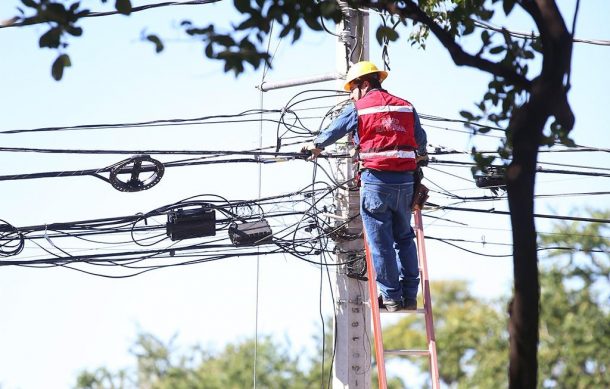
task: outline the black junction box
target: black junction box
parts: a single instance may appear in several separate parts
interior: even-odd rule
[[[272,231],[266,219],[262,219],[252,222],[246,222],[238,224],[234,223],[231,224],[228,231],[232,243],[237,246],[244,245],[258,245],[272,242]]]
[[[216,223],[215,210],[207,207],[199,207],[191,209],[180,209],[168,213],[167,230],[167,234],[172,241],[193,238],[209,236],[215,236],[216,232]]]

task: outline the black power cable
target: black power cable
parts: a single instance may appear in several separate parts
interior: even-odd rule
[[[143,11],[156,8],[181,5],[201,5],[213,3],[220,1],[221,0],[188,0],[186,1],[175,1],[158,3],[132,7],[130,11],[131,13]],[[49,22],[45,20],[40,21],[32,18],[16,18],[0,24],[0,28],[21,27],[43,23]],[[98,12],[94,12],[86,11],[88,12],[80,17],[84,18],[108,16],[120,14],[118,11]]]

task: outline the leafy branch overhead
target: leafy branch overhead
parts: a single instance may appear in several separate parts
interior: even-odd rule
[[[396,17],[408,29],[403,38],[406,42],[424,47],[426,38],[431,33],[443,44],[457,65],[473,67],[490,74],[492,78],[488,85],[488,90],[472,111],[461,111],[461,115],[469,121],[486,120],[498,126],[506,126],[515,109],[524,103],[535,79],[531,74],[532,63],[541,57],[543,46],[540,38],[514,39],[505,28],[500,32],[477,28],[479,22],[488,22],[499,12],[509,15],[517,4],[516,0],[496,0],[446,1],[442,0],[414,1],[366,1],[348,0],[347,4],[353,8],[367,7]],[[185,20],[180,24],[188,36],[201,40],[204,47],[203,53],[207,58],[224,62],[224,71],[239,75],[246,70],[247,64],[256,70],[263,62],[270,66],[270,56],[264,44],[266,38],[276,30],[279,38],[289,37],[293,43],[299,40],[304,28],[322,32],[326,23],[336,23],[344,16],[336,0],[313,1],[277,0],[234,0],[235,9],[243,16],[242,20],[234,23],[229,31],[219,31],[213,23],[200,27],[190,20]],[[81,19],[92,15],[89,10],[80,8],[80,2],[69,3],[62,0],[21,0],[27,10],[19,8],[20,15],[15,19],[21,24],[47,23],[51,28],[40,37],[39,47],[58,50],[58,56],[52,67],[52,77],[58,81],[63,77],[64,68],[72,64],[67,52],[68,38],[82,36],[83,28],[76,25]],[[550,146],[557,143],[574,145],[568,136],[573,122],[570,112],[555,119],[539,143]],[[378,43],[399,41],[401,34],[397,29],[398,22],[394,27],[380,25],[374,34]],[[505,140],[498,150],[502,159],[506,160],[512,153],[512,131],[508,126]],[[116,13],[127,15],[143,7],[132,7],[130,0],[115,0]],[[468,37],[478,35],[480,40],[477,52],[467,52],[458,42]],[[165,49],[162,38],[154,34],[142,34],[141,39],[152,43],[157,54]],[[479,170],[494,160],[476,158],[480,163]],[[484,133],[486,129],[471,125],[472,133]],[[535,17],[533,7],[521,6]],[[202,4],[217,0],[192,2]]]
[[[266,1],[235,0],[234,4],[236,8],[244,17],[242,21],[233,25],[233,31],[226,33],[219,33],[213,24],[203,27],[195,27],[191,21],[183,21],[182,25],[188,35],[200,38],[205,46],[204,54],[209,58],[224,61],[224,72],[233,71],[236,76],[245,71],[244,62],[256,69],[264,62],[270,66],[270,55],[265,49],[263,44],[267,36],[272,33],[272,27],[279,30],[278,36],[282,38],[290,36],[293,43],[300,38],[305,24],[311,30],[319,31],[323,30],[322,19],[336,22],[340,21],[342,15],[335,1]]]
[[[533,217],[536,168],[539,147],[559,143],[574,145],[568,137],[575,120],[568,98],[572,52],[573,32],[569,31],[555,0],[431,0],[373,1],[345,0],[340,5],[334,0],[234,0],[234,5],[243,20],[233,23],[227,32],[219,30],[214,23],[201,26],[189,19],[180,23],[187,35],[202,41],[205,57],[224,63],[224,71],[239,75],[249,66],[256,69],[263,63],[270,65],[270,55],[264,46],[265,38],[274,34],[298,41],[304,29],[319,31],[326,30],[325,22],[342,20],[344,5],[352,9],[369,8],[398,20],[391,29],[384,24],[374,33],[377,41],[385,45],[399,40],[424,47],[428,36],[434,36],[449,54],[455,65],[476,69],[490,76],[487,90],[472,110],[462,110],[461,115],[469,121],[484,121],[486,127],[472,126],[473,133],[483,132],[492,127],[505,128],[505,134],[498,148],[498,154],[505,164],[505,180],[511,217],[513,244],[514,294],[509,310],[510,355],[509,388],[537,387],[537,356],[540,291],[536,245],[536,229]],[[80,3],[60,0],[21,0],[26,8],[13,20],[22,24],[46,23],[50,29],[40,37],[39,46],[59,51],[52,68],[53,77],[58,80],[62,78],[65,68],[73,63],[66,52],[68,40],[82,35],[83,31],[77,24],[83,17],[94,16],[89,11],[80,9]],[[511,23],[510,15],[518,8],[522,15],[529,16],[535,30],[530,37],[515,38],[507,29],[486,28],[497,14]],[[129,0],[117,0],[114,5],[116,13],[129,14],[153,5],[133,7]],[[494,160],[479,153],[473,148],[473,157],[483,172]],[[142,34],[142,39],[152,43],[158,53],[163,50],[163,40],[154,34]],[[182,4],[203,4],[218,0],[193,0]],[[575,26],[580,2],[576,2],[573,24]]]
[[[67,5],[65,1],[41,0],[21,0],[24,7],[17,7],[19,15],[12,19],[12,23],[21,25],[42,24],[47,24],[51,27],[39,38],[39,47],[44,48],[54,49],[59,51],[58,56],[52,65],[51,72],[53,78],[58,81],[62,79],[65,68],[71,66],[71,61],[69,56],[65,51],[69,45],[67,40],[70,36],[75,37],[80,37],[83,33],[83,28],[77,25],[81,18],[88,16],[91,12],[87,9],[80,9],[80,2],[74,2]],[[116,0],[115,5],[117,12],[127,15],[131,13],[132,6],[130,0]],[[108,0],[99,0],[104,4]]]

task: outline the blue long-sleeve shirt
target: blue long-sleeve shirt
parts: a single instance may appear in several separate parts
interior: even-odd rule
[[[334,143],[346,135],[351,132],[356,145],[359,145],[358,128],[358,117],[356,108],[353,102],[343,109],[337,118],[334,119],[325,130],[324,130],[314,139],[313,143],[323,148],[328,146]],[[416,142],[418,146],[417,151],[420,156],[426,154],[427,136],[421,125],[417,112],[413,108],[414,120],[414,134]]]

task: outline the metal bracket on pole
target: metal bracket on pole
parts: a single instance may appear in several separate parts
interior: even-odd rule
[[[254,86],[263,92],[275,89],[297,86],[334,80],[345,79],[345,75],[337,73],[327,73],[321,75],[313,76],[305,78],[293,79],[283,81],[273,82],[263,82],[259,85]]]

